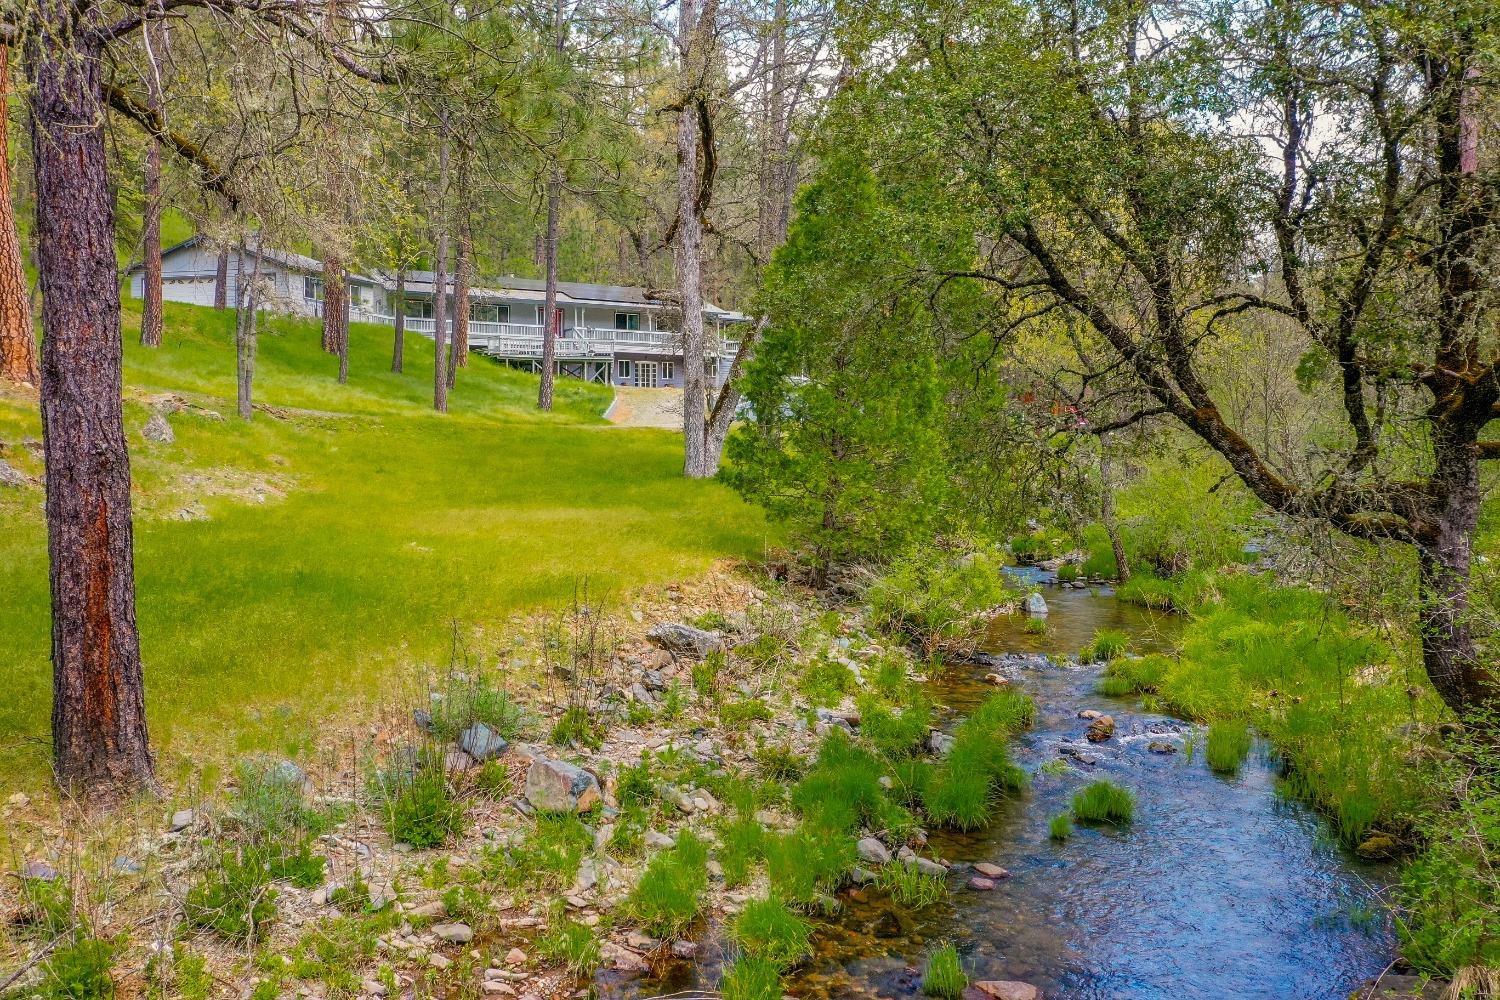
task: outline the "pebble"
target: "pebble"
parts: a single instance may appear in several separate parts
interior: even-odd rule
[[[967,884],[970,889],[978,891],[986,891],[993,890],[996,884],[992,879],[976,876],[969,879]]]
[[[462,944],[471,942],[474,935],[472,929],[465,923],[456,922],[452,923],[435,924],[432,928],[433,934],[441,940],[449,943]]]
[[[507,965],[522,965],[526,963],[528,958],[525,952],[516,946],[506,953],[504,960]]]
[[[449,958],[439,953],[434,953],[429,956],[429,964],[440,971],[445,970],[451,966],[452,962]]]
[[[871,864],[883,865],[891,862],[891,854],[887,847],[877,839],[872,837],[867,837],[859,840],[857,844],[857,853],[861,860]]]
[[[973,866],[976,873],[981,876],[990,879],[1002,879],[1008,877],[1010,874],[1007,869],[989,862],[978,862]]]

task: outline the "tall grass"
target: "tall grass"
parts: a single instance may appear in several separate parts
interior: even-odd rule
[[[1135,798],[1129,790],[1107,780],[1097,780],[1086,786],[1073,796],[1071,803],[1072,818],[1079,823],[1120,825],[1131,822],[1134,814]]]
[[[1252,738],[1248,728],[1243,722],[1223,721],[1213,723],[1208,730],[1205,743],[1205,759],[1209,769],[1218,774],[1230,776],[1237,774],[1252,748]]]

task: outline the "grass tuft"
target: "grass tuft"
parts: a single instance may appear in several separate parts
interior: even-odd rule
[[[961,960],[956,947],[950,943],[943,943],[930,957],[922,982],[922,991],[930,996],[953,1000],[961,997],[968,986],[969,980],[963,969]]]
[[[811,955],[812,924],[793,911],[779,898],[771,897],[749,902],[735,920],[731,929],[731,937],[747,956],[765,960],[781,969],[791,967]]]
[[[1128,790],[1110,781],[1101,779],[1091,783],[1074,795],[1071,804],[1073,820],[1085,824],[1108,824],[1117,825],[1130,822],[1133,816],[1135,802],[1134,795]]]
[[[1214,773],[1227,776],[1237,775],[1252,748],[1252,737],[1247,725],[1243,722],[1224,721],[1212,723],[1208,729],[1205,746],[1205,757],[1207,765]]]

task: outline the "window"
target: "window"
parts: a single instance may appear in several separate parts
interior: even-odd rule
[[[669,381],[673,378],[674,370],[674,362],[668,361],[663,363],[663,378]]]
[[[407,298],[405,312],[409,318],[433,318],[433,304],[431,299],[417,299]]]
[[[303,283],[304,298],[309,301],[324,301],[324,284],[322,279],[310,276],[304,276]]]
[[[615,312],[614,328],[618,331],[636,331],[640,329],[640,314],[632,312]]]
[[[627,360],[619,360],[617,363],[617,377],[624,379],[630,378],[631,373],[631,362]]]
[[[474,321],[492,323],[509,323],[509,310],[507,305],[481,302],[474,305],[473,314]]]

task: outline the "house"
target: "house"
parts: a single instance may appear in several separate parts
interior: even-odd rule
[[[559,282],[553,323],[558,373],[598,383],[653,388],[682,386],[682,352],[675,307],[648,299],[640,287]],[[545,285],[541,280],[507,277],[484,280],[483,287],[470,288],[469,347],[513,366],[539,372],[543,345]],[[268,249],[259,253],[265,303],[271,309],[307,317],[323,314],[322,262],[298,254]],[[211,306],[214,300],[218,251],[205,238],[197,236],[163,250],[163,299]],[[396,306],[394,273],[349,274],[350,321],[393,324]],[[705,304],[706,372],[714,386],[722,384],[739,344],[734,329],[746,316]],[[434,274],[415,270],[405,275],[405,329],[431,337],[434,333]],[[226,302],[236,301],[241,271],[251,273],[253,251],[231,253],[226,274]],[[142,297],[143,271],[139,262],[127,270],[132,297]],[[447,312],[452,323],[452,289]]]

